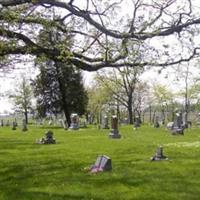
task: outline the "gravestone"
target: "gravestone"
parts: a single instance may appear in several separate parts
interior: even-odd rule
[[[56,141],[53,137],[53,132],[51,131],[47,131],[45,134],[45,136],[39,140],[36,140],[36,143],[41,144],[55,144],[56,142]]]
[[[78,114],[74,113],[72,113],[70,117],[71,121],[71,123],[69,129],[74,130],[78,130],[79,128],[79,119]]]
[[[154,156],[152,158],[151,156],[151,161],[155,161],[166,160],[167,158],[167,157],[163,155],[163,147],[161,146],[159,147],[158,147]]]
[[[111,128],[112,128],[109,134],[109,138],[114,138],[118,139],[122,137],[121,136],[119,133],[118,128],[118,119],[116,115],[113,115],[112,117],[111,124]]]
[[[25,118],[22,122],[22,131],[24,132],[28,130]]]
[[[108,123],[109,125],[108,120],[108,116],[104,116],[103,118],[102,129],[109,129],[109,126]]]
[[[4,122],[2,118],[1,120],[1,126],[3,127],[4,126]]]
[[[140,128],[140,120],[138,116],[136,117],[135,118],[134,124],[134,128],[136,131],[139,126]]]
[[[171,131],[173,135],[181,134],[182,136],[184,133],[184,127],[182,117],[182,113],[180,112],[176,112],[175,118],[172,129]]]
[[[101,155],[97,157],[95,164],[91,166],[90,171],[90,172],[95,173],[99,172],[108,171],[112,170],[112,164],[111,160],[108,156],[104,155]]]
[[[159,117],[157,116],[155,117],[154,126],[155,128],[159,128],[160,126],[159,121]]]

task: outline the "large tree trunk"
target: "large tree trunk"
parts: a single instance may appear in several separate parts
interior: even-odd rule
[[[25,109],[24,114],[26,124],[28,124],[28,113],[27,109]]]
[[[65,86],[63,85],[62,76],[61,78],[62,71],[61,73],[59,63],[57,63],[55,64],[58,76],[59,90],[60,90],[61,98],[62,109],[64,112],[64,113],[68,126],[69,127],[71,123],[71,121],[70,117],[71,113],[69,111],[68,106],[66,100],[67,99],[65,91]]]
[[[128,112],[129,124],[133,124],[133,116],[132,103],[132,97],[131,100],[129,99],[127,108]]]

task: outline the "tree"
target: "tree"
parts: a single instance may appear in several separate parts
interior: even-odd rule
[[[45,56],[41,56],[34,60],[37,66],[39,66],[40,72],[35,82],[32,83],[35,85],[35,94],[37,98],[37,107],[40,115],[44,116],[48,113],[52,113],[56,115],[61,112],[64,112],[68,125],[70,125],[70,116],[72,112],[76,112],[81,115],[86,111],[87,101],[88,101],[87,94],[84,88],[83,83],[82,77],[80,69],[78,69],[70,62],[63,62],[49,58]],[[62,35],[60,31],[53,29],[48,28],[44,30],[43,29],[39,31],[39,36],[38,41],[43,47],[50,48],[55,48],[63,45],[67,46],[69,52],[71,47],[73,43],[73,37],[68,34]]]
[[[113,105],[112,91],[108,88],[104,87],[100,84],[97,82],[94,83],[94,84],[87,88],[88,98],[89,99],[87,108],[88,114],[92,115],[92,119],[93,121],[96,117],[97,124],[98,122],[100,125],[102,111],[107,112],[111,110],[111,106]]]
[[[11,100],[12,98],[13,100],[17,111],[19,111],[23,112],[26,123],[27,125],[28,123],[28,112],[30,111],[32,104],[32,102],[31,101],[33,96],[31,87],[28,81],[24,76],[22,79],[22,82],[20,83],[18,88],[16,88],[15,93],[16,94],[10,95]]]
[[[158,1],[148,0],[112,0],[108,1],[96,0],[78,1],[70,0],[66,1],[56,0],[0,0],[0,34],[1,40],[0,45],[1,67],[3,67],[5,62],[7,63],[10,57],[24,55],[32,55],[38,57],[44,56],[56,62],[65,62],[70,63],[81,69],[93,71],[106,67],[115,67],[117,68],[126,66],[131,67],[158,66],[165,67],[170,65],[188,61],[197,56],[200,47],[197,39],[200,20],[199,13],[196,7],[198,1],[185,0],[181,1],[175,0],[164,0]],[[75,41],[70,50],[67,45],[49,46],[44,46],[38,42],[39,32],[40,29],[50,29],[58,31],[63,35],[69,34],[74,35]],[[133,43],[139,46],[138,50],[143,54],[143,59],[138,62],[134,62],[130,58],[134,57],[131,47]],[[183,51],[178,48],[182,41],[191,44]]]
[[[177,93],[178,96],[182,99],[184,99],[184,103],[183,109],[185,113],[184,117],[184,121],[187,128],[188,117],[190,110],[190,105],[192,100],[194,101],[197,96],[197,92],[200,92],[197,90],[198,86],[199,72],[199,68],[194,65],[197,63],[188,62],[187,65],[183,65],[179,66],[178,74],[176,71],[176,81],[180,86],[179,90]],[[195,70],[195,74],[194,72]]]
[[[116,105],[122,105],[127,109],[128,113],[128,119],[130,124],[133,124],[133,112],[134,106],[136,102],[136,96],[134,92],[135,92],[136,84],[138,84],[139,78],[138,80],[140,73],[141,75],[142,70],[140,67],[136,68],[123,67],[125,68],[120,68],[116,70],[112,70],[110,73],[103,71],[105,72],[99,72],[96,78],[98,80],[99,84],[111,91],[112,95],[116,102]]]
[[[160,110],[162,115],[162,119],[163,123],[165,123],[166,115],[166,111],[168,111],[169,105],[174,105],[174,98],[175,94],[164,85],[159,84],[155,84],[153,88],[154,100],[154,107],[155,105],[157,110],[158,109]],[[175,109],[173,106],[172,111],[172,116],[174,113],[174,109]],[[156,105],[157,103],[157,107]],[[173,116],[172,117],[173,119]]]
[[[76,112],[80,115],[85,113],[88,100],[87,94],[85,90],[83,85],[82,76],[79,69],[78,71],[74,66],[67,65],[66,63],[58,63],[60,62],[55,63],[52,61],[48,61],[42,64],[42,66],[40,62],[40,67],[41,71],[33,84],[35,89],[34,90],[35,95],[37,99],[37,107],[39,112],[41,116],[45,116],[47,113],[51,113],[55,115],[63,111],[65,115],[68,125],[70,125],[70,116],[72,112]]]

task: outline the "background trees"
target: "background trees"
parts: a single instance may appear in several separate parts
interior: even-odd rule
[[[85,113],[88,99],[87,94],[84,88],[82,78],[81,71],[75,67],[72,63],[67,61],[63,62],[49,58],[44,56],[36,58],[36,64],[39,68],[40,72],[36,79],[33,83],[35,89],[34,92],[37,99],[37,106],[40,116],[44,116],[48,113],[51,113],[55,115],[59,113],[64,112],[65,117],[67,121],[68,125],[70,125],[70,116],[72,112],[76,112],[81,115]],[[69,51],[71,47],[73,40],[72,36],[67,34],[63,36],[59,31],[46,29],[47,30],[41,30],[40,33],[39,42],[44,45],[42,46],[55,48],[58,46],[66,45]]]
[[[24,77],[23,77],[21,82],[18,84],[20,85],[16,84],[15,92],[9,97],[13,100],[15,107],[15,111],[22,112],[24,114],[24,118],[27,124],[28,124],[28,114],[30,110],[31,112],[32,100],[33,95],[31,86],[27,79]]]
[[[128,120],[130,124],[133,124],[133,110],[135,109],[136,101],[135,88],[139,81],[139,75],[141,74],[142,70],[140,67],[136,68],[131,68],[125,67],[115,70],[113,70],[109,72],[99,72],[96,77],[97,80],[99,84],[106,88],[111,92],[113,100],[115,101],[115,104],[119,106],[119,105],[123,106],[127,109],[128,115]]]
[[[41,70],[34,83],[34,92],[37,99],[37,106],[40,116],[44,116],[48,113],[51,113],[55,115],[63,111],[65,115],[68,124],[70,124],[70,117],[71,113],[76,112],[81,115],[85,113],[88,99],[87,94],[85,90],[83,85],[82,76],[79,70],[75,69],[75,67],[62,63],[55,63],[51,61],[47,62],[40,66]]]

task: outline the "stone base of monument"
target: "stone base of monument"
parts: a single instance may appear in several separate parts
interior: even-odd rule
[[[55,144],[56,142],[56,141],[53,137],[53,132],[52,131],[48,131],[45,133],[45,137],[41,138],[42,139],[36,140],[37,145],[38,144]]]
[[[79,129],[79,125],[74,123],[71,123],[69,129],[72,130],[78,130]]]
[[[92,173],[94,173],[106,171],[111,171],[112,169],[112,164],[111,159],[107,156],[105,155],[101,155],[97,157],[95,164],[90,167],[89,171]]]
[[[180,128],[176,127],[178,128],[175,127],[171,130],[173,136],[174,135],[184,135],[184,128]]]
[[[167,157],[163,155],[163,148],[162,147],[158,147],[154,156],[150,158],[152,159],[149,160],[154,161],[159,161],[164,160],[168,160],[168,158]]]
[[[121,136],[118,131],[119,130],[115,130],[113,128],[109,134],[109,138],[112,138],[117,139],[121,138]]]

